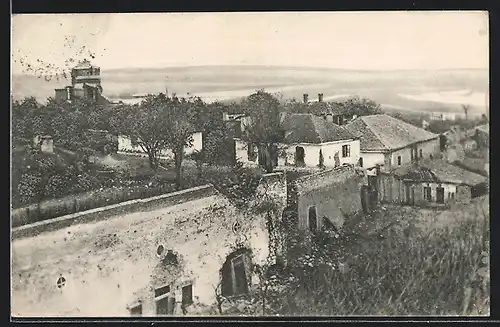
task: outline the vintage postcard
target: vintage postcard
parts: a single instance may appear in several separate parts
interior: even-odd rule
[[[263,317],[320,316],[324,317],[387,316],[486,316],[490,315],[489,224],[489,65],[488,14],[484,12],[239,12],[100,14],[18,14],[12,16],[11,161],[11,314],[13,318],[128,317]]]

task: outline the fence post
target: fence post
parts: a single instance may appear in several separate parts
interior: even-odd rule
[[[30,222],[30,210],[29,205],[26,209],[26,214],[27,218],[26,216],[27,221],[24,223],[29,224]]]
[[[37,203],[38,214],[36,218],[37,218],[36,221],[38,221],[42,218],[39,217],[41,217],[41,213],[40,202]]]
[[[73,201],[73,213],[76,213],[77,211],[77,202],[76,197]]]

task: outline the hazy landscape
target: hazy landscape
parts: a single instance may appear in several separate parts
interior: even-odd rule
[[[433,111],[448,112],[462,112],[461,105],[468,104],[471,108],[470,115],[481,114],[488,110],[488,71],[477,69],[460,69],[431,71],[419,70],[374,71],[321,68],[286,67],[271,66],[195,66],[191,67],[155,68],[148,69],[134,68],[107,70],[102,67],[102,82],[105,96],[113,100],[127,99],[138,93],[151,93],[164,92],[167,87],[170,94],[175,93],[179,96],[199,96],[208,102],[217,100],[224,101],[235,101],[263,87],[266,91],[280,94],[282,100],[293,98],[301,99],[303,93],[308,93],[311,100],[315,100],[318,93],[324,93],[324,100],[333,100],[355,95],[369,98],[378,102],[387,110]],[[28,96],[35,96],[40,102],[54,94],[54,88],[70,85],[68,80],[49,81],[29,75],[14,75],[12,92],[15,100]]]

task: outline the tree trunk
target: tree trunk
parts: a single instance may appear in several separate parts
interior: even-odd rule
[[[157,159],[155,153],[152,151],[148,151],[148,156],[149,162],[151,169],[155,172],[157,171],[158,165]]]
[[[265,147],[265,167],[264,167],[267,173],[272,173],[274,169],[273,160],[273,145],[271,144],[266,144]]]

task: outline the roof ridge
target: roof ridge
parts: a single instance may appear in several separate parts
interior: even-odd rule
[[[309,116],[313,124],[314,130],[315,133],[317,137],[321,144],[323,142],[323,138],[322,140],[320,133],[318,131],[318,127],[316,117],[313,114],[309,114]],[[318,116],[317,118],[320,119]]]
[[[363,118],[369,117],[367,116],[360,116],[361,121],[364,123],[367,128],[382,145],[384,150],[389,150],[389,149],[386,145],[381,139],[378,134],[374,132],[366,122]],[[384,115],[385,114],[381,114],[379,115]],[[377,114],[378,117],[379,114]]]

